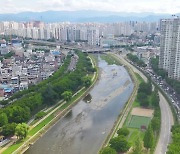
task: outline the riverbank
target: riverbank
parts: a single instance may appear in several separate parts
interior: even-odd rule
[[[84,87],[76,93],[75,94],[71,101],[67,102],[68,103],[64,102],[56,107],[48,114],[44,120],[35,127],[29,131],[27,138],[22,141],[17,141],[15,144],[11,145],[6,149],[2,152],[3,154],[18,153],[22,153],[26,150],[33,144],[54,125],[56,124],[56,123],[59,119],[60,118],[66,115],[73,106],[81,99],[86,95],[95,84],[97,80],[99,75],[99,71],[97,67],[97,65],[93,57],[90,56],[91,61],[93,66],[96,67],[96,71],[97,70],[92,77],[92,83],[90,87],[86,89]]]
[[[120,114],[119,115],[116,122],[114,124],[113,129],[112,127],[111,131],[105,140],[100,148],[98,153],[100,153],[103,147],[106,147],[109,143],[110,139],[116,135],[117,135],[117,130],[122,127],[131,109],[132,105],[132,104],[134,101],[137,94],[138,86],[139,86],[138,81],[133,70],[132,69],[132,68],[125,64],[121,59],[117,58],[118,57],[114,54],[110,53],[107,54],[116,60],[114,61],[119,61],[120,64],[124,65],[128,72],[131,77],[131,78],[134,83],[134,87],[133,91],[124,108]]]

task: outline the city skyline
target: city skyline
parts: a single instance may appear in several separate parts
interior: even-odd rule
[[[101,0],[71,0],[68,1],[64,0],[54,0],[50,1],[46,0],[33,0],[26,2],[28,1],[18,0],[1,0],[0,3],[0,12],[1,14],[12,13],[17,13],[29,11],[36,12],[40,12],[52,10],[53,11],[68,11],[87,10],[108,11],[129,13],[131,12],[142,13],[144,12],[174,14],[179,13],[180,7],[180,1],[176,0],[166,0],[168,1],[160,0],[159,1],[153,0],[150,1],[146,0],[109,0],[105,1]]]
[[[26,154],[51,153],[74,154],[104,154],[135,153],[139,152],[143,154],[148,153],[163,154],[178,153],[180,145],[180,23],[180,0],[54,0],[32,0],[28,1],[22,0],[0,0],[0,154],[22,153]]]

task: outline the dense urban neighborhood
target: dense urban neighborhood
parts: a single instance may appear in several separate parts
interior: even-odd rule
[[[118,154],[122,153],[131,154],[178,154],[180,150],[180,45],[180,19],[178,15],[152,13],[126,12],[126,13],[102,11],[89,10],[79,11],[57,11],[60,4],[56,0],[51,2],[56,11],[38,12],[19,12],[16,8],[17,13],[0,14],[0,153],[5,154],[55,154],[59,153],[64,154]],[[97,5],[100,9],[103,3],[107,9],[111,2],[95,2],[89,3],[92,8]],[[44,8],[49,8],[49,3],[37,0],[35,9],[41,3]],[[63,3],[63,7],[71,10],[71,2]],[[8,6],[15,6],[15,2],[7,1]],[[1,5],[5,2],[0,2],[0,11],[7,12]],[[19,7],[25,5],[23,1],[20,5],[17,1]],[[145,2],[146,8],[150,7],[149,3]],[[27,4],[31,7],[32,3],[30,0]],[[122,5],[121,9],[128,6]],[[74,0],[73,5],[78,4]],[[115,9],[114,0],[112,0]],[[126,4],[125,0],[122,4]]]

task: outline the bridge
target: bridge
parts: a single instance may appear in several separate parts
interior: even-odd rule
[[[54,46],[61,46],[62,44],[63,43],[56,42],[52,42],[40,40],[24,40],[25,43],[28,43],[36,45],[41,45]]]
[[[64,45],[63,43],[57,42],[52,42],[40,40],[26,40],[23,42],[30,43],[35,45],[39,45],[54,46],[60,46],[62,49],[73,50],[77,49],[82,50],[83,53],[98,53],[109,52],[110,50],[111,49],[98,48],[94,48],[84,47],[86,48],[77,46],[73,45],[75,46]]]
[[[95,49],[92,49],[82,50],[82,52],[87,53],[98,53],[109,52],[110,50],[111,49],[106,49],[99,48]]]

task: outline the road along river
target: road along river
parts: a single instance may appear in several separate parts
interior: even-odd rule
[[[115,65],[109,65],[103,60],[99,58],[98,64],[101,72],[100,79],[94,87],[87,96],[75,105],[72,109],[66,116],[62,118],[43,136],[33,145],[24,153],[27,154],[87,154],[96,154],[100,147],[112,128],[114,123],[117,119],[120,113],[131,94],[134,86],[128,73],[124,67]]]

